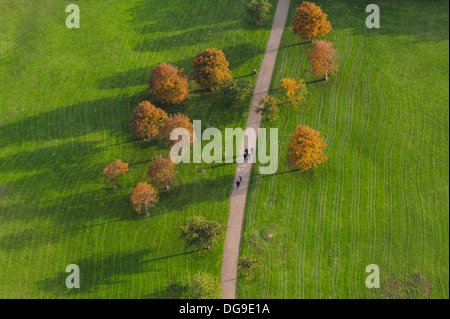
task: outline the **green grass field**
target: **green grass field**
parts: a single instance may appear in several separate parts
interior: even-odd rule
[[[127,127],[137,103],[150,98],[146,91],[151,67],[165,61],[185,69],[185,75],[191,72],[191,59],[199,51],[212,46],[225,51],[234,77],[245,77],[260,65],[270,30],[270,25],[256,29],[249,25],[246,18],[244,0],[194,0],[76,1],[80,9],[81,29],[69,29],[65,27],[67,1],[0,1],[0,72],[2,79],[0,86],[0,281],[0,298],[179,298],[185,296],[187,283],[198,270],[205,270],[220,278],[222,246],[200,256],[185,249],[178,228],[188,216],[203,215],[210,219],[227,219],[235,165],[205,165],[205,173],[196,173],[199,164],[181,164],[173,190],[161,193],[159,202],[149,218],[138,217],[129,202],[132,189],[138,182],[143,181],[151,158],[155,155],[167,153],[169,149],[156,143],[136,140]],[[169,112],[181,112],[193,119],[201,119],[204,126],[223,128],[244,126],[249,102],[236,106],[230,106],[216,95],[193,92],[181,106],[164,108]],[[119,190],[113,191],[102,175],[103,168],[117,157],[131,164],[127,177],[118,179]],[[69,290],[65,287],[66,267],[69,263],[80,266],[81,288]]]
[[[183,246],[178,228],[189,216],[203,215],[210,219],[227,219],[235,165],[209,164],[203,173],[197,173],[200,164],[181,164],[173,190],[161,192],[159,203],[148,218],[135,215],[130,202],[131,189],[144,179],[151,157],[166,153],[169,149],[153,141],[137,141],[127,127],[137,103],[150,98],[146,90],[151,67],[166,61],[191,73],[191,58],[204,48],[213,47],[224,50],[234,77],[255,80],[249,74],[260,65],[272,23],[258,29],[248,25],[245,13],[246,0],[135,0],[75,1],[81,10],[81,29],[68,29],[65,25],[67,0],[6,0],[0,2],[0,100],[0,298],[185,298],[187,285],[197,270],[205,270],[220,278],[223,245],[199,256]],[[449,96],[448,1],[380,1],[381,29],[367,29],[365,8],[371,1],[316,1],[328,15],[334,29],[325,38],[333,41],[340,53],[339,72],[327,82],[311,83],[307,110],[301,111],[284,108],[275,121],[262,123],[266,127],[279,127],[280,166],[276,175],[259,175],[255,164],[246,210],[240,254],[261,254],[264,269],[238,282],[238,298],[380,298],[384,297],[449,298],[448,104]],[[190,81],[193,91],[182,105],[162,108],[171,113],[183,112],[193,119],[201,119],[204,127],[244,127],[250,101],[235,106],[215,94],[204,94]],[[294,172],[284,164],[290,134],[297,124],[306,124],[326,135],[328,162],[306,172]],[[290,15],[280,49],[272,85],[274,95],[283,76],[317,80],[309,72],[307,57],[311,44],[304,44],[290,32],[289,24],[300,1],[292,0]],[[127,177],[119,177],[116,192],[105,180],[101,170],[116,158],[131,164]],[[374,263],[380,267],[383,290],[370,290],[365,287],[365,266]],[[81,288],[69,290],[65,286],[67,264],[80,266]],[[398,287],[410,290],[410,295],[402,295]]]
[[[310,95],[307,111],[297,111],[284,108],[276,121],[263,123],[265,127],[279,127],[280,167],[275,175],[259,175],[255,166],[247,204],[240,255],[260,254],[264,268],[251,278],[241,278],[238,283],[238,298],[449,298],[449,112],[449,66],[448,1],[316,1],[328,15],[334,29],[325,38],[334,42],[340,54],[339,72],[328,81],[308,84]],[[297,124],[305,124],[320,131],[327,144],[328,161],[314,169],[301,173],[285,166],[289,135]],[[293,36],[288,24],[283,37],[272,85],[274,95],[282,77],[294,77],[312,81],[318,79],[309,74],[308,53],[312,46]],[[378,3],[381,13],[381,29],[365,28],[365,6],[370,3]],[[381,290],[367,289],[365,267],[370,264],[378,264],[381,275]],[[300,1],[292,1],[289,24]]]

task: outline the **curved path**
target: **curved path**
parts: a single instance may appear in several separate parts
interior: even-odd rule
[[[238,263],[242,226],[251,171],[252,163],[243,163],[242,155],[245,149],[244,145],[245,141],[242,141],[239,156],[237,156],[237,166],[235,176],[235,182],[241,175],[243,179],[239,189],[234,185],[231,197],[230,210],[228,224],[228,229],[225,241],[224,248],[222,268],[222,286],[223,292],[222,297],[225,299],[236,299],[236,286],[238,274]],[[263,60],[258,74],[247,121],[246,128],[253,128],[257,133],[261,123],[261,115],[256,114],[255,110],[261,97],[269,93],[270,86],[273,72],[282,36],[285,26],[290,5],[290,0],[279,0],[277,6],[270,35]],[[256,150],[256,145],[247,144],[249,150],[253,148]]]

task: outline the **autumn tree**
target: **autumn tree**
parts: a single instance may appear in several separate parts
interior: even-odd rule
[[[262,267],[261,266],[259,258],[254,256],[243,256],[245,257],[240,257],[238,265],[246,274],[247,278],[253,276],[255,270],[256,270]]]
[[[180,237],[185,240],[186,246],[193,248],[198,250],[209,249],[216,245],[218,241],[225,233],[226,229],[226,225],[219,221],[208,221],[205,217],[201,216],[195,216],[187,218],[187,223],[180,226],[181,232]]]
[[[150,185],[146,182],[142,182],[137,184],[133,191],[131,198],[131,201],[135,210],[139,215],[144,207],[145,211],[145,215],[147,216],[149,215],[148,210],[151,207],[155,207],[158,200],[158,195],[157,190]]]
[[[113,189],[116,189],[116,176],[120,174],[124,176],[128,170],[129,165],[127,164],[129,163],[124,163],[120,160],[116,159],[115,162],[109,164],[103,171],[104,175],[109,183],[112,179],[113,183]]]
[[[336,62],[337,58],[337,51],[333,47],[333,43],[328,41],[322,40],[318,40],[313,43],[313,48],[310,52],[309,57],[312,67],[311,73],[316,76],[325,76],[324,80],[327,81],[328,79],[328,74],[334,74],[337,70]]]
[[[163,110],[154,106],[153,104],[148,101],[143,101],[136,107],[133,113],[133,118],[130,123],[130,129],[134,131],[135,136],[142,139],[149,139],[154,137],[158,135],[160,129],[164,124],[167,118],[167,113]]]
[[[292,22],[293,32],[301,37],[301,38],[309,40],[312,42],[313,38],[327,34],[332,29],[331,24],[327,19],[327,14],[323,13],[320,7],[311,2],[303,2],[301,6],[296,10],[297,13]]]
[[[191,77],[202,87],[210,91],[214,91],[219,86],[232,80],[231,72],[228,68],[229,64],[222,50],[219,50],[214,48],[210,48],[198,53],[196,57],[193,58],[192,62],[194,70]]]
[[[194,277],[192,281],[188,284],[189,297],[192,299],[220,299],[222,294],[222,290],[220,281],[212,276],[212,275],[208,273],[203,271],[199,271]]]
[[[282,78],[280,88],[283,93],[285,97],[286,102],[292,104],[301,104],[304,100],[308,92],[305,84],[303,80],[297,81],[292,78]]]
[[[190,136],[190,145],[194,142],[195,135],[193,131],[193,125],[190,121],[189,117],[180,113],[174,115],[170,115],[166,120],[163,126],[160,130],[159,135],[162,140],[168,145],[175,144],[183,138],[179,136],[178,140],[171,140],[170,137],[172,131],[177,128],[184,128],[189,132]]]
[[[314,166],[315,167],[319,164],[324,162],[327,160],[327,156],[323,153],[323,149],[327,146],[321,137],[319,137],[320,132],[305,125],[297,125],[297,126],[292,134],[290,134],[291,138],[288,148],[288,152],[289,154],[286,159],[286,163],[290,166],[298,166],[301,171],[304,171]]]
[[[275,113],[279,112],[279,107],[280,101],[274,97],[270,95],[265,95],[265,96],[261,98],[257,107],[256,108],[256,113],[258,113],[262,115],[264,119],[267,119],[274,120],[274,117]]]
[[[154,95],[157,100],[165,104],[179,104],[188,96],[189,88],[187,78],[182,75],[183,69],[179,69],[172,65],[166,63],[162,63],[151,69],[151,75],[148,89],[151,94]]]
[[[153,158],[151,164],[148,169],[147,176],[151,178],[152,184],[158,186],[164,186],[167,190],[169,187],[171,185],[177,173],[175,170],[175,165],[172,161],[169,156],[163,157],[165,156],[158,156]]]
[[[252,0],[248,3],[247,8],[247,12],[251,22],[256,25],[260,25],[264,23],[268,18],[269,16],[270,10],[272,6],[268,0]]]

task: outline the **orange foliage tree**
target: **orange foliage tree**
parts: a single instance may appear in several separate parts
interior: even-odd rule
[[[152,74],[151,75],[148,88],[150,93],[160,102],[167,104],[179,104],[188,96],[189,88],[187,78],[182,75],[183,69],[179,69],[172,65],[165,63],[161,63],[161,64],[151,69]]]
[[[167,190],[170,184],[171,185],[177,173],[175,170],[175,165],[172,161],[169,156],[163,157],[162,155],[152,159],[152,162],[146,175],[151,178],[153,184],[158,186],[162,186],[164,185]]]
[[[301,171],[304,171],[314,166],[315,167],[319,164],[324,162],[329,158],[323,153],[323,149],[327,146],[321,137],[319,137],[320,132],[305,125],[297,125],[297,126],[292,134],[290,134],[291,138],[288,148],[289,154],[286,159],[287,164],[290,166],[298,166]]]
[[[149,207],[155,207],[158,200],[158,195],[157,190],[150,185],[146,182],[142,182],[137,184],[133,191],[131,198],[131,201],[136,212],[140,214],[145,207],[145,215],[147,216],[149,215],[148,210]]]
[[[220,50],[213,48],[209,48],[197,54],[197,56],[193,58],[192,62],[194,70],[191,77],[202,87],[210,91],[214,91],[218,86],[226,83],[232,80],[231,72],[228,68],[229,64],[222,50]]]
[[[326,20],[327,18],[327,14],[323,13],[321,8],[313,3],[309,2],[303,2],[301,6],[296,10],[297,13],[292,22],[293,32],[301,37],[301,38],[309,40],[312,42],[313,38],[324,35],[331,31],[332,27],[330,22]]]
[[[116,159],[115,162],[109,164],[103,171],[104,175],[106,178],[108,182],[112,180],[113,180],[113,189],[116,189],[116,185],[115,180],[116,182],[116,176],[119,174],[125,176],[125,174],[128,170],[128,166],[130,166],[126,163],[124,163],[120,160]]]
[[[130,129],[134,131],[135,136],[139,138],[146,139],[152,138],[158,135],[160,129],[164,124],[167,118],[167,113],[163,110],[154,106],[153,104],[148,101],[142,101],[134,111],[132,120],[130,123]]]
[[[187,129],[190,135],[190,144],[192,144],[194,140],[193,124],[190,121],[189,117],[180,113],[174,115],[170,115],[165,122],[163,127],[160,130],[159,137],[165,141],[167,145],[175,144],[182,139],[181,135],[177,140],[170,140],[170,135],[172,131],[177,128],[183,128]]]
[[[313,43],[314,47],[310,52],[309,57],[312,67],[311,73],[316,76],[325,76],[325,81],[329,80],[328,79],[328,74],[334,74],[337,70],[336,62],[337,58],[337,51],[333,47],[333,43],[328,41],[322,40],[318,40]]]
[[[284,94],[287,101],[287,102],[292,103],[302,103],[307,93],[307,90],[306,85],[303,80],[297,81],[295,79],[291,78],[282,78],[280,88]]]

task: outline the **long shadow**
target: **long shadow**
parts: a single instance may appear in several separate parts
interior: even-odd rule
[[[0,136],[2,136],[2,144],[6,145],[13,144],[20,144],[31,141],[49,141],[55,139],[63,139],[74,138],[96,132],[101,131],[108,131],[111,136],[123,136],[124,132],[129,132],[128,126],[132,116],[132,112],[137,105],[144,100],[148,99],[148,92],[143,92],[133,96],[118,96],[77,103],[66,107],[59,108],[37,115],[28,117],[13,123],[10,123],[0,126]],[[121,116],[124,114],[130,114],[129,117]]]
[[[293,170],[281,172],[279,172],[272,174],[259,175],[255,177],[261,178],[265,178],[272,177],[278,175],[289,174],[295,172],[300,171],[300,169],[293,169]]]
[[[293,44],[282,46],[280,46],[280,49],[287,48],[295,46],[303,45],[312,43],[309,40],[308,42],[304,42]]]
[[[147,299],[181,299],[187,291],[187,286],[177,282],[169,282],[167,287],[156,290],[153,292],[149,294],[142,296],[142,298]]]
[[[172,258],[184,255],[195,253],[201,251],[199,250],[195,250],[193,251],[185,252],[172,255],[156,258],[150,260],[146,260],[142,262],[144,263],[147,263],[162,260]]]
[[[319,82],[324,82],[325,81],[324,77],[323,79],[320,79],[311,81],[304,83],[308,85],[309,84],[311,84]]]
[[[184,30],[187,28],[211,28],[215,31],[224,25],[232,24],[238,20],[241,25],[246,17],[245,8],[245,3],[237,3],[234,5],[240,5],[243,10],[237,12],[241,12],[241,16],[236,16],[235,10],[218,10],[210,0],[198,0],[194,1],[176,0],[171,0],[169,5],[165,5],[162,9],[160,1],[144,0],[137,6],[130,9],[132,17],[131,24],[135,26],[135,31],[145,34],[150,34],[162,32],[168,32]],[[206,9],[208,14],[208,18],[199,19],[197,15],[205,14]],[[219,0],[218,5],[226,6],[228,8],[228,4]],[[153,17],[158,17],[157,21]]]
[[[141,260],[153,251],[149,249],[145,249],[137,252],[126,254],[120,252],[104,257],[100,255],[93,255],[87,258],[71,262],[80,268],[80,288],[74,289],[68,289],[65,284],[65,280],[69,274],[63,271],[58,272],[54,277],[44,279],[36,283],[36,288],[57,295],[67,295],[98,292],[101,286],[110,286],[127,281],[118,278],[128,275],[133,275],[156,270]]]
[[[100,89],[111,89],[145,85],[148,83],[150,76],[150,67],[141,67],[134,69],[128,70],[124,72],[119,72],[112,76],[101,79],[97,84]]]

